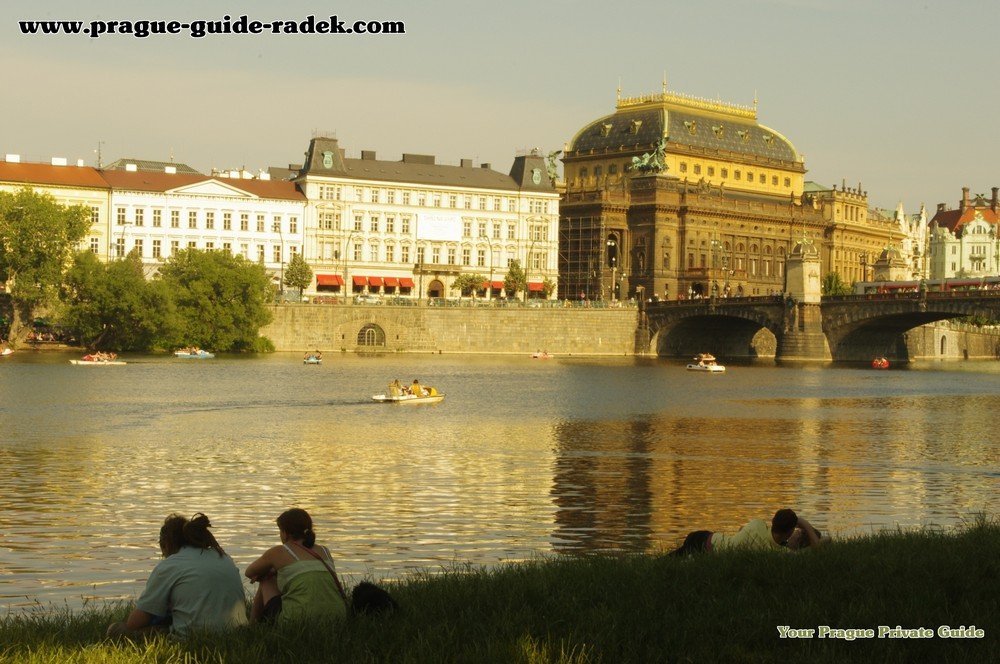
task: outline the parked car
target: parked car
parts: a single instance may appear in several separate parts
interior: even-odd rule
[[[377,305],[382,303],[382,299],[377,296],[372,294],[360,294],[354,297],[354,304],[362,304]]]

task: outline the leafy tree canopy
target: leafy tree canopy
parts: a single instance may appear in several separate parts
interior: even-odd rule
[[[296,289],[300,292],[309,286],[312,280],[313,272],[300,253],[296,253],[292,257],[290,261],[284,270],[284,285],[289,288]]]
[[[521,291],[525,291],[527,287],[527,280],[525,272],[521,266],[519,260],[514,259],[508,268],[507,274],[504,280],[504,286],[505,292],[509,295],[514,294]]]
[[[461,274],[453,282],[451,288],[458,291],[463,294],[471,292],[474,298],[476,292],[482,289],[486,278],[480,274]]]
[[[12,319],[10,329],[10,342],[15,346],[25,338],[37,311],[57,303],[64,272],[69,266],[72,252],[86,234],[90,224],[90,210],[82,206],[67,207],[59,204],[50,194],[39,194],[27,187],[15,193],[0,192],[0,281],[6,282],[12,306]]]
[[[273,320],[269,306],[272,296],[272,288],[269,276],[263,266],[223,251],[204,251],[186,248],[171,256],[160,270],[160,277],[173,297],[180,320],[182,343],[191,344],[221,352],[232,351],[251,351],[260,348],[259,329]]]
[[[821,291],[823,295],[849,295],[853,293],[851,286],[843,282],[838,272],[829,272],[823,279],[821,286]]]

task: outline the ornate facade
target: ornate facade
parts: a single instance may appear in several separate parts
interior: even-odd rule
[[[778,132],[757,122],[757,108],[698,99],[666,91],[659,94],[619,99],[614,113],[585,125],[566,146],[563,157],[566,186],[560,212],[560,297],[578,299],[613,299],[632,296],[670,299],[697,296],[751,296],[786,291],[784,260],[794,244],[805,237],[821,250],[824,273],[835,271],[848,278],[858,275],[863,251],[875,252],[901,236],[892,225],[873,224],[868,217],[866,193],[806,188],[804,160],[790,141]]]
[[[935,216],[931,219],[929,231],[929,278],[936,279],[962,277],[975,278],[1000,275],[1000,234],[998,230],[998,194],[1000,188],[992,187],[992,198],[987,199],[982,194],[971,198],[969,187],[964,187],[958,209],[947,209],[944,203],[939,204]]]

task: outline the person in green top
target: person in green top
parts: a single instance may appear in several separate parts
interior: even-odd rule
[[[281,514],[277,520],[281,544],[271,548],[245,569],[245,576],[259,585],[249,614],[251,622],[288,622],[303,618],[320,617],[347,617],[347,600],[336,573],[331,555],[327,548],[316,544],[311,517],[305,510],[294,508]]]
[[[805,519],[797,515],[793,510],[785,508],[777,511],[772,518],[770,526],[760,519],[751,520],[736,533],[731,535],[702,530],[689,533],[681,546],[669,554],[675,556],[686,555],[694,553],[729,550],[741,548],[763,550],[786,550],[821,545],[820,533]],[[789,547],[790,539],[795,543],[795,547]]]
[[[226,554],[208,529],[212,525],[206,515],[199,513],[189,520],[178,514],[167,516],[160,530],[159,545],[164,559],[153,569],[145,588],[125,622],[114,623],[107,628],[107,636],[132,635],[163,631],[183,637],[194,629],[218,630],[246,624],[247,620],[243,586],[238,569],[231,558]]]

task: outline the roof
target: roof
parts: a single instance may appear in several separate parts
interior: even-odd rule
[[[92,167],[80,166],[54,166],[49,164],[9,162],[3,161],[0,165],[0,182],[11,183],[22,183],[26,185],[45,185],[83,188],[108,189],[108,185],[101,177],[98,171]]]
[[[110,170],[105,170],[99,172],[111,189],[156,192],[165,192],[206,182],[216,182],[248,193],[261,198],[285,200],[305,200],[305,197],[293,182],[277,180],[233,179],[218,176],[214,177],[198,174],[172,174],[161,172],[153,172]]]
[[[181,163],[146,160],[125,158],[121,158],[103,167],[106,170],[126,170],[126,164],[134,164],[139,171],[164,172],[167,167],[171,167],[176,168],[177,173],[199,174],[200,172],[185,164]]]
[[[956,235],[960,234],[963,227],[976,219],[977,213],[981,214],[982,219],[991,224],[997,224],[998,220],[998,213],[990,207],[979,207],[971,206],[964,209],[939,210],[931,220],[930,224],[936,224],[942,228],[946,228],[951,232]]]
[[[616,112],[592,122],[579,131],[570,143],[569,150],[578,152],[631,151],[646,151],[662,137],[667,137],[667,151],[673,145],[705,150],[713,150],[796,163],[803,161],[791,143],[778,132],[757,123],[755,110],[719,102],[708,102],[666,92],[661,95],[657,95],[619,102]]]

